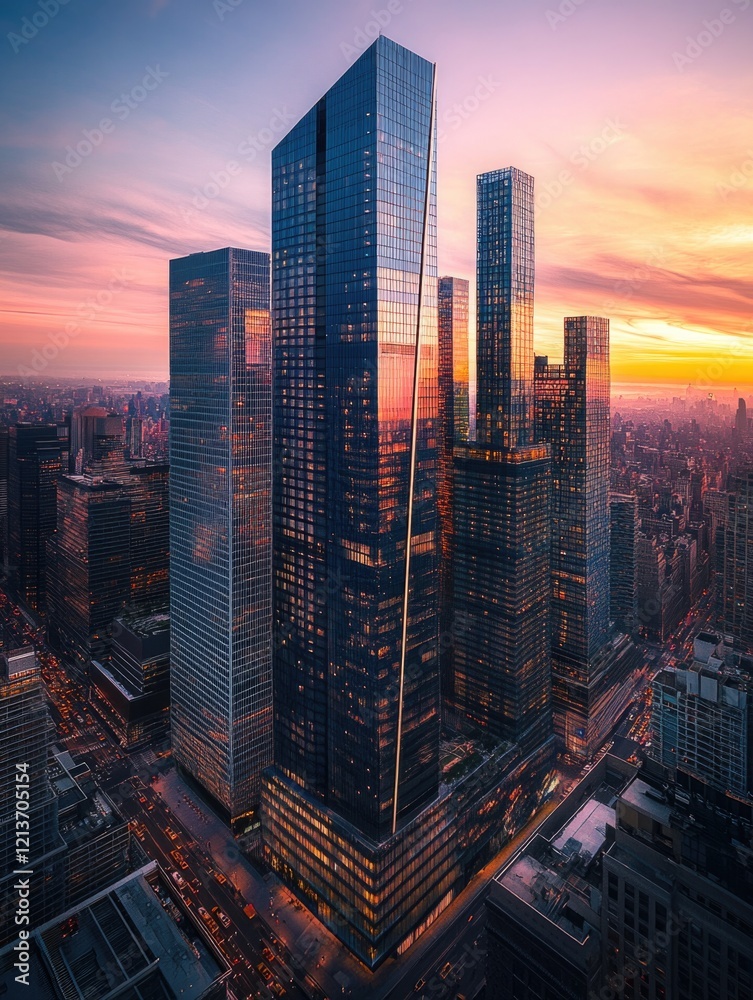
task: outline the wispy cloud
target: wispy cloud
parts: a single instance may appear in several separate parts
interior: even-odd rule
[[[580,312],[607,313],[612,319],[614,371],[628,374],[638,358],[676,367],[679,379],[753,319],[752,184],[739,183],[725,199],[718,190],[748,157],[753,133],[751,51],[753,19],[743,20],[682,75],[672,66],[672,51],[707,13],[703,0],[637,0],[631,5],[586,4],[554,32],[538,8],[489,0],[468,0],[461,10],[447,0],[414,0],[390,26],[395,39],[438,62],[441,110],[465,101],[481,75],[501,82],[441,143],[439,185],[440,268],[472,278],[475,273],[475,175],[512,162],[535,175],[539,191],[568,168],[574,179],[539,217],[537,225],[537,322],[541,349],[561,350],[562,316]],[[265,249],[269,244],[269,148],[248,164],[201,211],[191,211],[193,193],[234,157],[241,141],[267,127],[274,106],[307,110],[344,69],[339,45],[355,24],[352,3],[341,0],[322,6],[291,0],[283,8],[241,2],[221,25],[207,0],[141,0],[133,5],[66,5],[38,38],[0,66],[0,85],[14,97],[0,112],[0,151],[4,159],[4,185],[0,195],[0,341],[4,366],[12,366],[118,267],[128,266],[136,276],[109,311],[66,352],[65,365],[122,367],[134,364],[134,343],[147,371],[166,365],[167,259],[184,253],[231,244]],[[168,68],[171,77],[60,184],[51,162],[98,122],[116,96],[155,63]],[[584,170],[573,166],[573,154],[599,137],[609,119],[626,126]],[[13,31],[27,8],[20,4],[1,24]]]

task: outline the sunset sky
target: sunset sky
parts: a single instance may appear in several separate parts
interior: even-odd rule
[[[537,198],[536,351],[560,358],[563,316],[594,313],[612,319],[613,380],[713,385],[753,383],[753,0],[500,0],[376,0],[372,3],[235,0],[134,0],[122,4],[77,0],[13,0],[2,5],[2,188],[0,193],[1,373],[38,370],[46,376],[141,375],[164,378],[167,372],[168,259],[225,245],[269,249],[270,149],[366,48],[378,13],[385,34],[439,64],[439,273],[475,278],[475,176],[511,164],[535,175]]]

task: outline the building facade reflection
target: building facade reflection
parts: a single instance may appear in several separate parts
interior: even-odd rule
[[[170,571],[172,735],[175,760],[217,800],[234,821],[254,813],[259,801],[261,772],[272,758],[271,597],[271,381],[268,254],[233,247],[171,261],[170,279],[171,426],[170,431]]]

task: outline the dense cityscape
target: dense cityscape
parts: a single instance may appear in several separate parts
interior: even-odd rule
[[[468,277],[439,274],[437,255],[437,66],[381,34],[272,149],[270,246],[206,248],[169,262],[169,378],[56,378],[26,371],[0,377],[0,994],[46,998],[310,998],[502,1000],[751,1000],[753,996],[753,425],[750,396],[726,358],[685,389],[625,391],[611,383],[609,316],[562,316],[562,364],[535,352],[536,182],[523,168],[507,166],[477,174],[475,298]]]

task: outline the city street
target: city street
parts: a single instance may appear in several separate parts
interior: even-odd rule
[[[233,985],[239,996],[270,997],[288,995],[293,998],[305,998],[308,994],[295,984],[293,973],[285,964],[279,949],[275,949],[260,920],[243,912],[246,902],[225,874],[199,845],[154,789],[137,778],[129,778],[132,794],[124,794],[119,800],[121,810],[133,823],[133,829],[147,855],[161,864],[174,880],[184,901],[200,921],[205,923],[219,949],[237,970]],[[110,792],[124,789],[122,784]]]
[[[90,705],[86,691],[67,675],[57,656],[45,649],[41,630],[0,591],[0,613],[6,625],[6,637],[14,644],[36,645],[51,712],[61,745],[84,762],[128,822],[146,857],[157,861],[164,868],[195,920],[203,924],[234,970],[233,989],[239,1000],[288,996],[300,1000],[351,996],[387,1000],[475,998],[485,984],[485,900],[491,878],[504,862],[532,835],[558,802],[552,802],[485,868],[400,961],[390,958],[373,974],[359,964],[272,873],[264,873],[241,854],[228,828],[177,774],[166,745],[127,754],[118,746]],[[665,648],[646,644],[643,670],[634,703],[619,722],[616,733],[645,744],[649,741],[650,678],[663,664],[688,656],[695,633],[713,623],[713,612],[705,595],[697,612],[686,617]],[[561,761],[563,790],[569,791],[593,766]],[[609,750],[610,740],[598,756]]]

